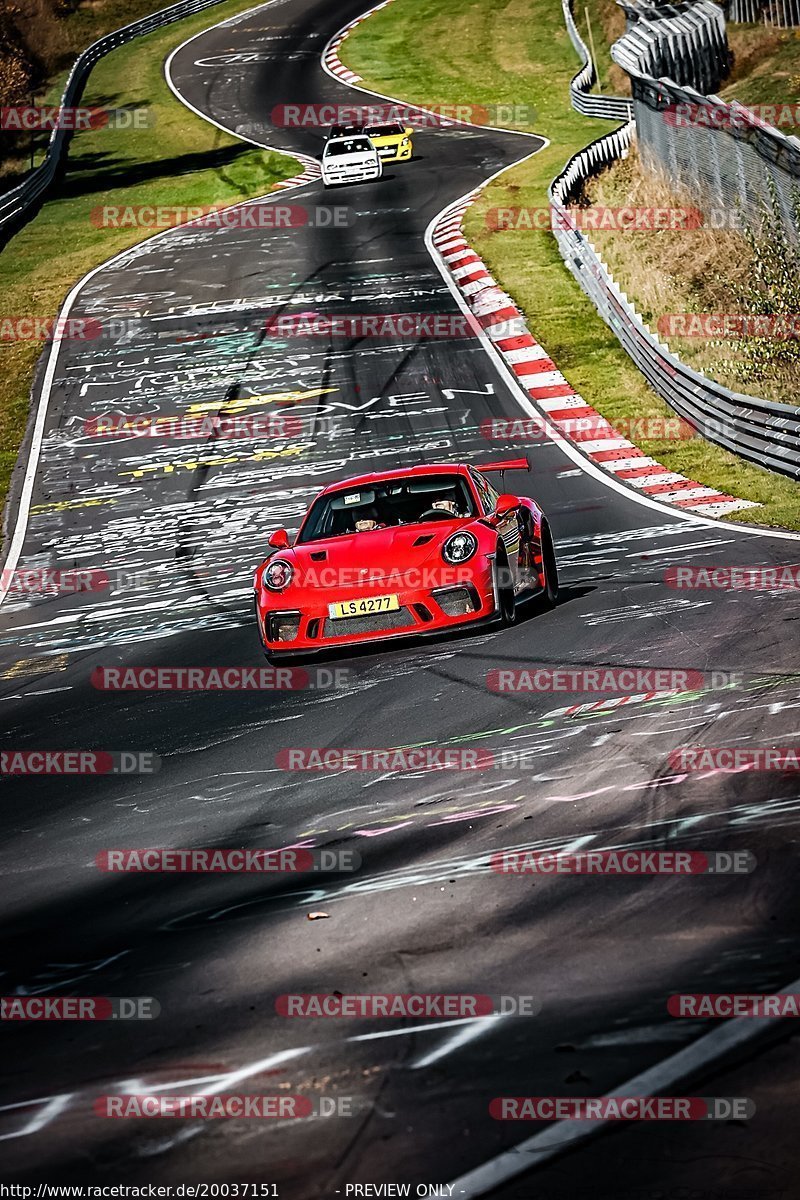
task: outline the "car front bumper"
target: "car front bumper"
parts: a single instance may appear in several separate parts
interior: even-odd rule
[[[378,148],[378,153],[383,163],[389,162],[408,161],[411,159],[413,152],[413,146],[402,147],[398,145],[395,145]]]
[[[263,648],[271,656],[318,653],[337,648],[384,641],[393,638],[429,635],[496,618],[498,607],[491,564],[487,562],[486,566],[466,579],[440,587],[410,588],[389,585],[383,592],[378,587],[335,595],[336,600],[358,599],[366,595],[392,594],[398,597],[398,609],[365,616],[334,618],[329,614],[330,592],[320,596],[320,591],[297,594],[270,596],[268,606],[257,604],[259,633]]]
[[[342,183],[372,181],[380,178],[382,174],[382,167],[380,163],[376,166],[354,167],[346,168],[341,171],[331,172],[322,169],[322,179],[324,184],[333,185]]]

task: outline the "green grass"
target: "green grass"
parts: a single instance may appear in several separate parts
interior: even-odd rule
[[[792,119],[791,106],[797,106],[800,99],[800,31],[766,29],[761,25],[728,25],[729,42],[734,54],[734,66],[730,78],[720,90],[720,95],[727,101],[735,99],[748,106],[786,106],[778,122],[784,133],[797,136],[800,131],[800,126]]]
[[[91,222],[91,210],[103,205],[225,205],[265,193],[276,182],[297,172],[298,164],[288,157],[258,150],[223,133],[190,112],[172,95],[163,78],[163,62],[169,51],[192,34],[252,6],[252,0],[232,0],[117,49],[94,68],[82,104],[96,106],[147,105],[151,119],[150,128],[130,131],[103,129],[81,133],[72,140],[67,175],[37,216],[0,252],[0,283],[4,314],[55,317],[65,295],[77,279],[118,252],[150,235],[152,230],[97,228]],[[32,373],[43,343],[0,341],[0,504],[4,500],[27,420]],[[57,96],[60,89],[56,80],[51,91]]]
[[[596,58],[596,66],[599,78],[593,90],[604,94],[631,95],[630,80],[626,72],[612,60],[609,47],[625,32],[626,22],[624,13],[615,0],[574,0],[574,18],[585,43],[591,49],[593,39]]]
[[[536,130],[551,140],[546,148],[490,185],[468,212],[464,232],[491,271],[524,311],[534,336],[541,341],[575,389],[610,421],[633,417],[667,417],[674,414],[647,384],[567,271],[550,232],[494,230],[487,228],[486,211],[497,206],[546,206],[548,185],[570,156],[613,125],[580,117],[569,106],[568,84],[578,62],[564,27],[559,0],[396,0],[356,28],[340,50],[342,60],[374,89],[419,105],[516,103],[532,106],[537,111]],[[688,442],[639,440],[639,447],[671,470],[764,506],[730,518],[799,530],[800,526],[800,484],[756,467],[699,438]],[[416,139],[424,154],[424,133]]]
[[[44,86],[39,81],[22,95],[13,97],[3,96],[3,103],[26,104],[32,99],[36,103],[58,101],[64,87],[52,88],[55,79],[62,85],[76,57],[91,44],[106,34],[130,24],[167,5],[170,0],[86,0],[70,11],[57,0],[38,0],[34,13],[24,10],[18,14],[18,22],[27,35],[26,42],[35,44],[36,65],[33,70],[38,81],[45,72],[49,80]],[[24,134],[3,139],[0,175],[4,187],[11,187],[30,167],[30,135]],[[47,148],[48,134],[43,132],[33,135],[35,162],[40,162]]]

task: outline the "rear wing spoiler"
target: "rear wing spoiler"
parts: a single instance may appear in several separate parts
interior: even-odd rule
[[[518,470],[531,471],[531,466],[526,456],[520,458],[503,460],[496,462],[485,464],[476,465],[476,469],[483,473],[490,472],[504,472],[508,470]]]

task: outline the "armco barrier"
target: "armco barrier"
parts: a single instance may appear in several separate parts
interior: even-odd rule
[[[108,53],[141,35],[146,34],[180,19],[218,4],[222,0],[182,0],[180,2],[151,14],[105,36],[92,44],[76,60],[67,80],[60,102],[62,108],[74,107],[79,104],[91,71],[95,64]],[[35,212],[37,205],[53,182],[65,158],[71,131],[56,128],[52,132],[44,160],[20,183],[0,196],[0,246]]]
[[[729,73],[732,59],[728,44],[724,11],[711,0],[692,0],[691,4],[655,6],[637,3],[632,0],[619,0],[628,18],[628,31],[613,44],[611,51],[612,59],[627,70],[631,64],[635,72],[642,72],[654,78],[668,77],[706,94],[716,90]]]
[[[776,195],[787,239],[794,242],[800,235],[796,218],[800,193],[800,140],[766,124],[737,102],[727,103],[713,94],[726,74],[730,58],[722,9],[708,0],[699,0],[678,18],[639,19],[611,48],[612,59],[630,75],[639,152],[643,163],[651,169],[659,169],[673,182],[709,206],[740,208],[755,225]],[[626,2],[626,12],[639,12]]]
[[[717,96],[704,96],[689,87],[680,87],[669,79],[655,80],[646,75],[632,75],[638,148],[643,164],[662,173],[707,206],[741,211],[755,228],[777,198],[777,210],[788,240],[795,243],[799,239],[798,206],[800,199],[800,140],[768,125],[735,101],[727,103]]]
[[[632,115],[632,101],[626,98],[593,94],[591,89],[597,79],[595,67],[586,45],[581,37],[573,17],[572,8],[572,0],[562,0],[562,7],[566,26],[571,42],[583,65],[581,69],[570,82],[570,95],[572,105],[581,115],[620,121],[628,121]]]
[[[658,9],[657,20],[639,19],[612,48],[613,58],[631,74],[634,99],[632,117],[624,127],[602,137],[572,157],[548,191],[554,211],[554,233],[566,265],[653,389],[681,416],[692,423],[705,438],[755,463],[794,478],[800,478],[800,408],[734,392],[684,364],[655,336],[620,289],[595,248],[570,217],[567,206],[579,196],[586,180],[627,153],[635,129],[644,159],[660,134],[666,142],[675,130],[662,114],[673,103],[722,106],[722,100],[643,73],[644,63],[656,71],[668,61],[681,75],[697,80],[714,78],[724,63],[727,45],[719,7],[706,0],[693,5],[697,19],[687,19],[686,11]],[[674,164],[657,155],[673,177],[696,194],[709,195],[718,203],[730,203],[732,195],[750,209],[765,194],[759,186],[757,165],[769,162],[783,208],[789,210],[789,191],[781,175],[793,173],[796,138],[786,138],[778,130],[746,129],[739,136],[738,174],[729,178],[723,173],[720,154],[712,147],[703,170],[688,152],[677,149]],[[581,59],[588,57],[569,12],[569,0],[563,0],[568,32]],[[700,188],[700,182],[714,167],[716,188]],[[680,23],[671,28],[664,11],[673,13]],[[648,123],[647,112],[660,122],[657,130]],[[698,127],[712,137],[718,131]],[[742,113],[741,106],[733,105],[731,113]],[[662,41],[669,28],[668,46]]]
[[[794,478],[800,478],[800,409],[730,391],[684,364],[657,339],[618,286],[600,256],[571,218],[567,207],[589,175],[616,160],[629,144],[634,125],[632,121],[622,129],[606,135],[573,157],[551,186],[550,198],[554,211],[555,236],[566,264],[630,357],[654,389],[678,414],[693,424],[705,438],[755,463]]]

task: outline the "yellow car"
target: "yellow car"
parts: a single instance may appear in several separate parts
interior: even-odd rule
[[[382,162],[393,161],[407,161],[411,159],[413,152],[413,146],[412,139],[413,129],[396,122],[382,125],[369,125],[365,127],[364,131],[377,150]]]

